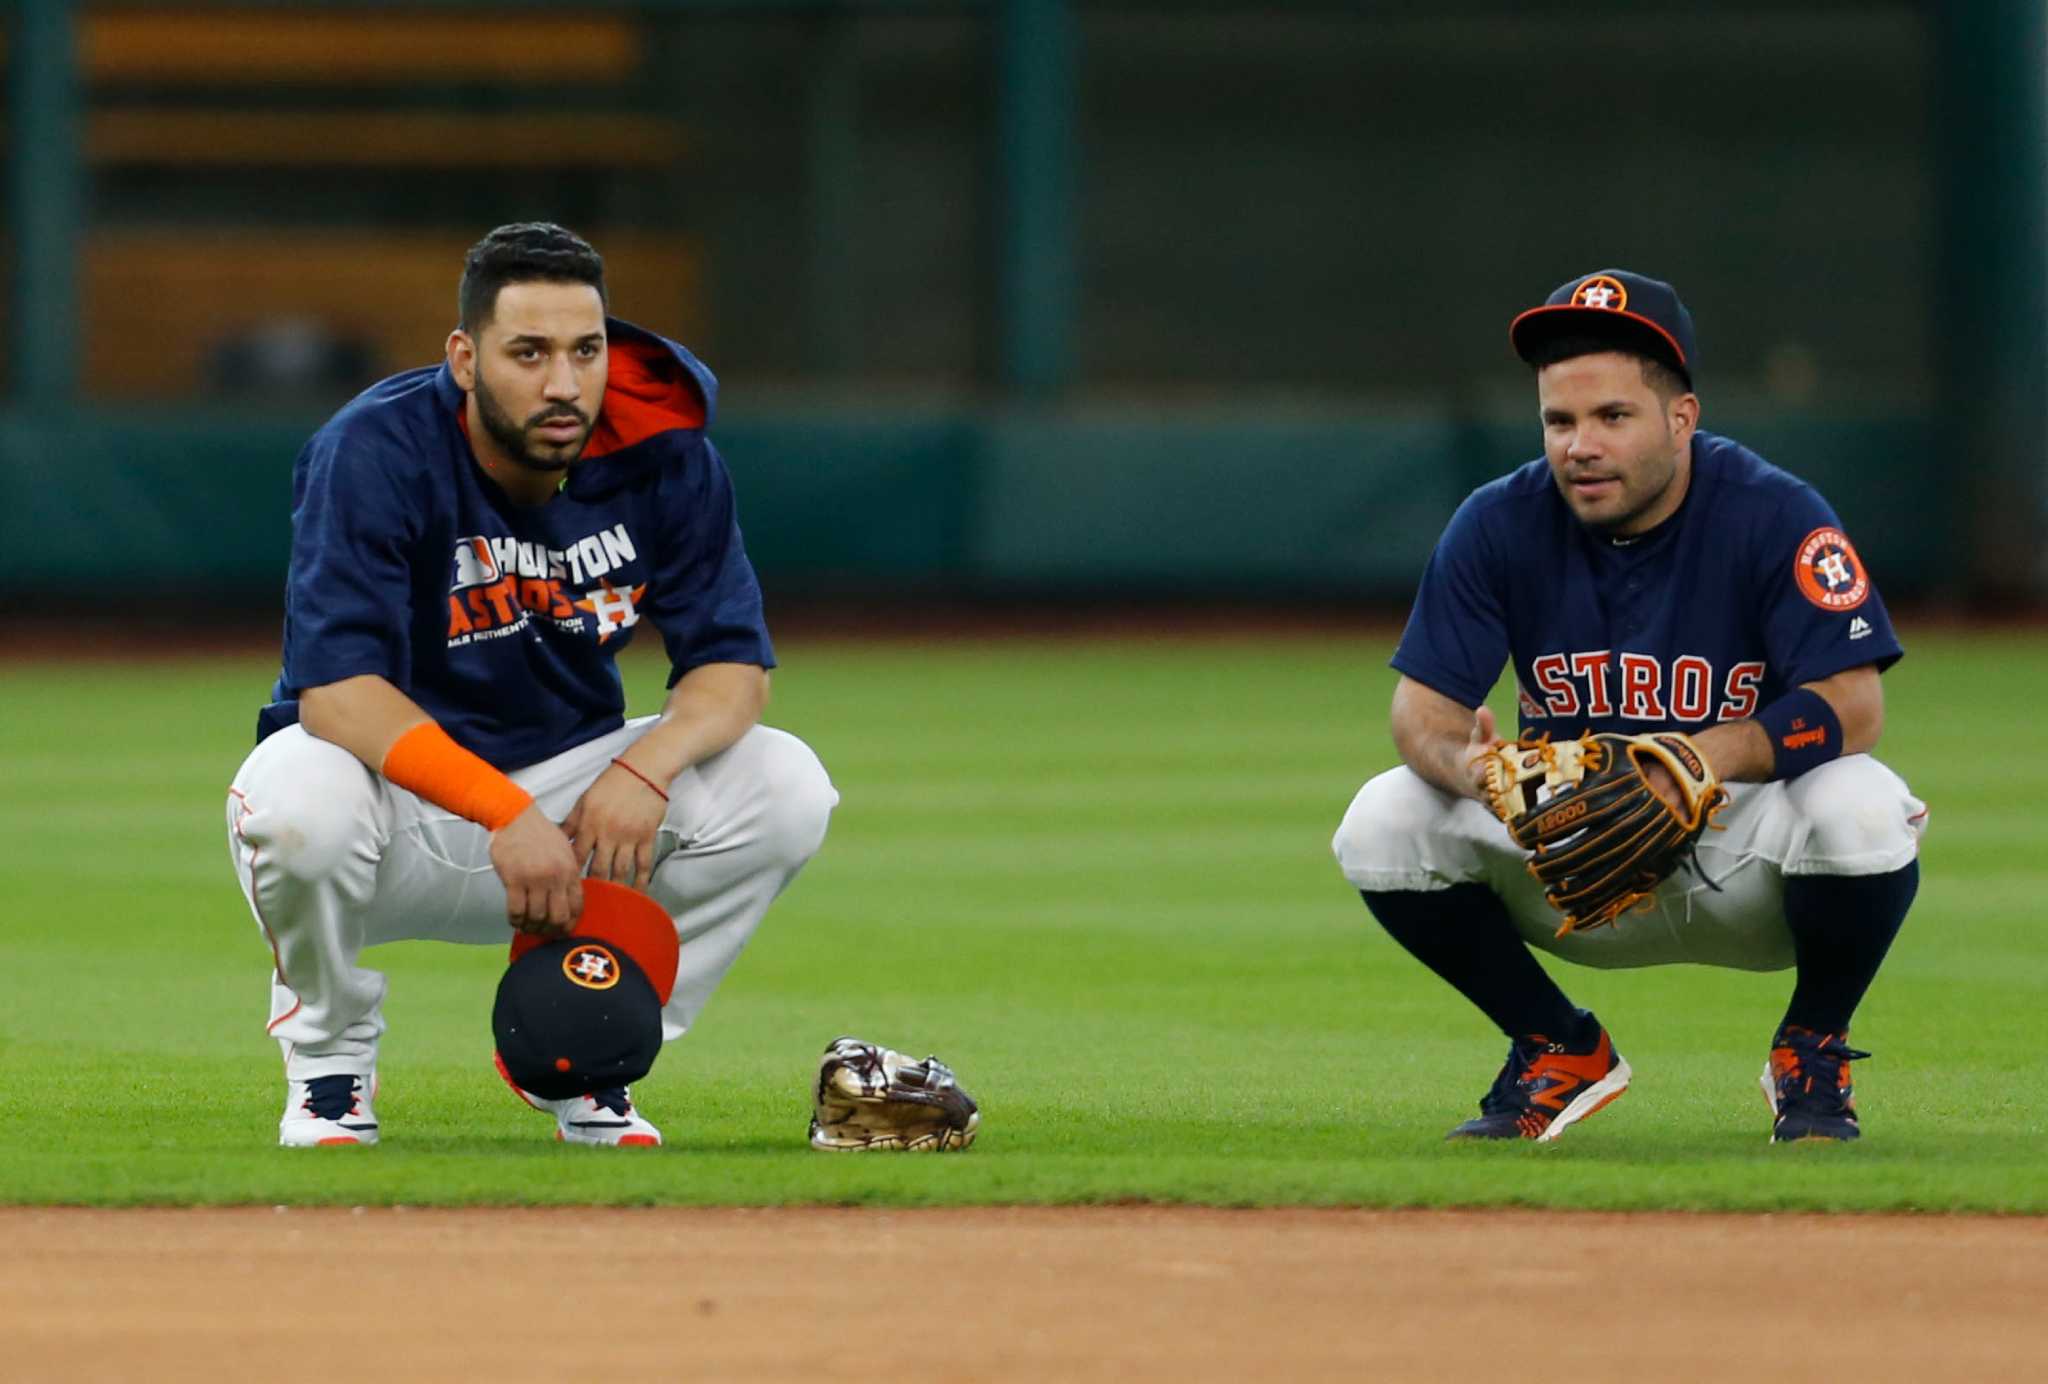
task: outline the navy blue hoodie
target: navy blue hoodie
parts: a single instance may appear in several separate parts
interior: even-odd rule
[[[282,672],[258,723],[258,739],[296,720],[300,692],[366,673],[382,676],[422,706],[455,740],[501,769],[519,769],[622,726],[625,701],[614,660],[646,619],[661,633],[671,666],[670,685],[692,668],[717,661],[774,667],[758,583],[743,547],[729,474],[706,434],[716,401],[716,379],[685,347],[621,321],[608,318],[609,377],[598,421],[563,490],[539,508],[516,506],[475,461],[462,416],[466,398],[444,365],[404,372],[368,388],[312,436],[296,461]]]

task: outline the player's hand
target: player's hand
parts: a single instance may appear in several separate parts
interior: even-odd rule
[[[665,818],[668,802],[644,782],[615,764],[605,770],[575,804],[561,828],[571,839],[571,849],[579,865],[587,863],[587,876],[643,889],[651,882],[657,833]]]
[[[1477,709],[1465,751],[1464,775],[1469,795],[1487,802],[1486,784],[1487,780],[1486,767],[1488,753],[1506,743],[1498,734],[1496,719],[1491,709],[1483,705]]]
[[[516,929],[553,936],[566,933],[583,911],[583,893],[576,854],[564,829],[545,816],[535,804],[490,837],[489,856],[506,890],[508,923]]]
[[[1686,815],[1686,804],[1674,777],[1663,764],[1652,760],[1642,764],[1643,776],[1649,788],[1682,820]]]

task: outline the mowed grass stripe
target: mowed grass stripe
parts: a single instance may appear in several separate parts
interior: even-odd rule
[[[12,789],[0,803],[0,860],[15,908],[0,945],[0,1200],[33,1202],[782,1203],[942,1204],[1127,1200],[1378,1205],[1523,1204],[1586,1208],[2048,1210],[2038,913],[2048,871],[2001,755],[2048,673],[2048,639],[1914,634],[1911,657],[1886,679],[1890,721],[1883,753],[1935,808],[1920,906],[1860,1016],[1855,1041],[1877,1053],[1856,1072],[1869,1137],[1853,1148],[1771,1149],[1755,1075],[1791,979],[1685,967],[1612,974],[1551,967],[1610,1027],[1639,1074],[1630,1095],[1555,1146],[1446,1147],[1440,1133],[1472,1110],[1506,1043],[1379,933],[1329,861],[1328,840],[1357,782],[1389,764],[1387,641],[1027,642],[908,646],[785,642],[770,718],[816,745],[846,798],[825,851],[770,917],[699,1025],[636,1091],[671,1146],[643,1159],[559,1148],[488,1072],[488,1002],[503,956],[495,949],[400,943],[365,955],[391,976],[380,1149],[323,1158],[272,1148],[281,1084],[262,1026],[268,955],[227,871],[220,804],[275,668],[269,657],[164,665],[112,677],[103,666],[17,665],[0,672],[12,717],[0,729]],[[802,1146],[806,1083],[824,1040],[847,1030],[952,1060],[985,1106],[984,1141],[965,1158],[828,1158]],[[642,648],[625,665],[635,709],[658,707],[664,668]]]

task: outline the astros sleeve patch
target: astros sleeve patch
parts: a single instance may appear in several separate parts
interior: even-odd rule
[[[1794,575],[1799,591],[1814,605],[1826,611],[1847,612],[1863,604],[1871,590],[1870,581],[1860,559],[1844,533],[1832,525],[1813,530],[1800,544],[1794,562]]]

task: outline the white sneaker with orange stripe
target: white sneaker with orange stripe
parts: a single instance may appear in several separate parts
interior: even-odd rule
[[[376,1084],[373,1074],[341,1074],[316,1077],[303,1081],[288,1079],[287,1101],[280,1125],[279,1144],[284,1147],[350,1146],[376,1145],[379,1140],[379,1126],[371,1104]]]
[[[530,1104],[555,1116],[557,1120],[556,1140],[573,1144],[611,1146],[659,1146],[662,1141],[660,1131],[637,1112],[631,1101],[627,1088],[621,1087],[559,1101],[544,1100],[524,1091],[519,1092]]]
[[[496,1071],[517,1096],[531,1107],[554,1115],[557,1121],[556,1140],[574,1144],[608,1146],[658,1146],[663,1142],[660,1130],[638,1113],[625,1086],[560,1100],[548,1100],[524,1089],[513,1080],[500,1056],[492,1055]]]

